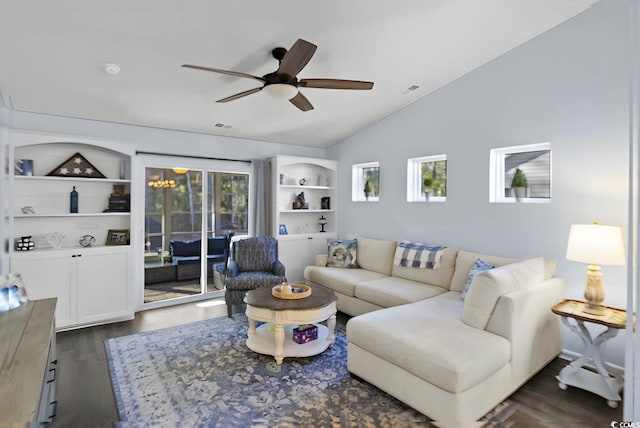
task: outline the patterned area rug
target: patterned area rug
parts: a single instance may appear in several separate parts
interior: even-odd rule
[[[366,426],[379,427],[430,426],[429,419],[373,386],[351,375],[346,368],[346,339],[343,331],[337,330],[334,346],[318,356],[303,358],[285,358],[283,365],[277,365],[273,357],[254,353],[246,347],[247,318],[237,314],[234,319],[223,317],[112,339],[105,342],[113,387],[121,421],[128,421],[123,425],[206,426],[239,426]],[[507,402],[490,415],[489,422],[502,422],[516,410],[518,405]]]

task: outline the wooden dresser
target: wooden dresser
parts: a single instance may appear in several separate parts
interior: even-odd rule
[[[35,300],[9,312],[0,313],[0,421],[2,426],[24,426],[28,424],[50,422],[56,414],[56,368],[57,364],[56,353],[55,322],[54,318],[56,299],[52,299]]]

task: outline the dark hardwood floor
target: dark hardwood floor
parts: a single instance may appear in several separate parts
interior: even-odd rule
[[[110,380],[104,344],[105,339],[182,324],[203,319],[226,316],[226,307],[223,301],[218,301],[213,306],[203,307],[197,303],[192,303],[141,312],[131,321],[57,333],[57,350],[60,374],[58,382],[58,415],[50,427],[109,427],[119,419]],[[621,406],[616,409],[609,408],[604,399],[588,392],[570,387],[567,391],[559,390],[555,376],[568,362],[557,358],[510,397],[519,404],[519,409],[508,421],[512,426],[529,427],[609,427],[611,421],[619,421],[623,418]],[[338,325],[344,326],[348,319],[347,315],[339,314]]]

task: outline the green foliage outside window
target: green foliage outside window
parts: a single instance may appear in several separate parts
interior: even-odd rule
[[[379,197],[379,191],[380,167],[367,167],[362,169],[363,173],[364,185],[364,192],[367,197],[373,196],[374,197]]]
[[[441,161],[427,162],[421,162],[422,193],[430,193],[431,196],[446,197],[446,175],[447,163],[446,159]]]

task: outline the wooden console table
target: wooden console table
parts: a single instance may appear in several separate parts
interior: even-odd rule
[[[54,318],[56,299],[35,300],[8,312],[0,313],[0,382],[0,425],[22,427],[52,421],[56,411],[56,374],[55,325]]]

